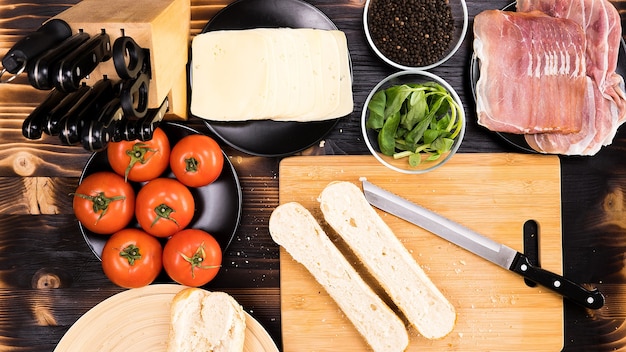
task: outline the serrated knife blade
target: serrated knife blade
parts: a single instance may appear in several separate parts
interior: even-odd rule
[[[427,230],[501,267],[514,272],[539,284],[561,295],[565,298],[590,309],[600,309],[604,304],[604,295],[597,289],[589,290],[581,285],[559,275],[532,265],[526,256],[512,248],[497,242],[451,220],[377,186],[368,181],[364,180],[362,184],[365,197],[370,204],[379,209],[398,217]]]

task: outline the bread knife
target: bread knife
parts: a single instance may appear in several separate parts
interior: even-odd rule
[[[379,187],[367,181],[363,181],[362,184],[365,197],[370,204],[377,208],[425,229],[499,266],[516,273],[556,293],[573,302],[590,309],[600,309],[604,304],[604,295],[596,288],[589,290],[581,285],[555,273],[545,270],[531,264],[527,256],[503,244],[497,242],[431,211]]]

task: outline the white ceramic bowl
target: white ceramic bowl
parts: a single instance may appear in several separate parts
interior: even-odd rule
[[[463,105],[458,95],[451,85],[440,77],[429,72],[416,70],[408,70],[406,71],[400,71],[390,75],[377,84],[368,95],[362,110],[361,124],[362,134],[369,150],[374,157],[384,165],[395,171],[411,174],[421,174],[435,169],[445,164],[457,151],[461,144],[464,137],[466,125],[465,113]],[[378,137],[379,133],[377,130],[368,127],[368,120],[371,115],[370,109],[368,107],[374,96],[379,92],[394,86],[401,86],[407,84],[421,84],[430,82],[438,84],[448,92],[450,96],[457,105],[458,109],[454,112],[456,119],[451,119],[459,124],[452,123],[449,138],[453,140],[452,144],[447,152],[442,153],[434,160],[427,159],[438,152],[426,153],[420,153],[421,161],[416,165],[410,165],[408,157],[396,158],[382,153],[379,147]],[[446,112],[453,116],[452,108]],[[408,154],[411,152],[405,152],[402,154]],[[441,116],[446,114],[436,114]]]
[[[465,0],[448,0],[454,25],[450,43],[437,59],[425,60],[428,62],[418,65],[414,65],[400,62],[389,55],[385,55],[386,49],[382,46],[377,46],[375,36],[372,34],[370,26],[374,26],[380,21],[372,20],[375,10],[372,10],[378,1],[390,1],[388,0],[367,0],[365,4],[363,15],[363,21],[365,34],[368,42],[373,51],[386,63],[401,70],[427,70],[436,67],[450,59],[457,51],[463,42],[468,28],[468,12]],[[423,21],[417,20],[419,13],[418,9],[412,10],[404,19],[401,15],[397,18],[391,19],[387,18],[386,23],[394,23],[395,26],[406,18],[410,24],[409,18],[413,16],[415,20],[413,26],[419,26]],[[415,57],[421,55],[421,49],[408,50],[407,55]],[[392,0],[404,4],[408,4],[408,0]],[[390,29],[380,28],[388,33]],[[426,16],[431,18],[432,14],[427,13]],[[406,22],[402,22],[403,27]],[[392,28],[390,24],[387,28]],[[417,43],[414,39],[412,42]],[[417,32],[413,30],[412,33]],[[389,6],[384,7],[389,8]]]

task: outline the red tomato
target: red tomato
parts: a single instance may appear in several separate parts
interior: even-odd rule
[[[130,221],[134,215],[135,203],[135,194],[132,186],[116,173],[103,171],[94,173],[84,178],[75,191],[73,201],[73,209],[76,217],[87,230],[98,234],[111,234],[124,228]]]
[[[148,141],[122,141],[109,143],[107,150],[107,155],[109,163],[114,171],[120,175],[124,176],[125,180],[140,182],[148,181],[158,177],[165,171],[169,164],[170,148],[170,144],[165,132],[160,128],[156,128],[152,139]]]
[[[121,287],[128,288],[135,288],[145,286],[153,282],[161,271],[162,267],[162,247],[159,241],[154,237],[139,229],[127,228],[113,234],[105,244],[101,255],[102,263],[102,267],[105,274],[112,282]]]
[[[220,246],[216,239],[208,233],[202,230],[196,229],[187,229],[177,233],[168,240],[165,245],[163,251],[163,266],[170,278],[180,284],[195,287],[201,286],[212,280],[217,274],[221,266],[222,258],[222,254]]]
[[[140,189],[137,195],[136,200],[135,215],[139,224],[145,231],[154,236],[161,237],[168,237],[188,226],[193,217],[195,209],[195,204],[193,196],[189,189],[177,180],[169,178],[157,178],[149,182]]]
[[[170,167],[176,178],[184,184],[190,187],[200,187],[205,186],[215,181],[221,174],[224,162],[224,157],[221,149],[217,142],[209,136],[198,134],[192,134],[181,139],[172,149],[170,156]]]

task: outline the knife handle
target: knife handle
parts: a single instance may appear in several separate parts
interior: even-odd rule
[[[122,108],[118,98],[114,98],[103,107],[99,113],[98,118],[90,121],[82,128],[81,135],[82,144],[85,149],[92,152],[97,152],[106,149],[109,142],[122,140],[120,137],[116,138],[114,136],[118,129],[118,125],[122,123],[124,116]]]
[[[100,62],[106,61],[111,58],[111,45],[109,36],[104,30],[99,34],[94,36],[84,43],[74,51],[72,52],[60,63],[59,68],[55,75],[55,87],[60,90],[65,91],[75,91],[80,85],[81,80],[89,75],[97,67]]]
[[[523,254],[518,252],[515,257],[511,265],[510,270],[515,272],[549,289],[578,304],[590,309],[600,309],[604,304],[604,295],[596,288],[592,290],[588,290],[581,285],[559,275],[532,265],[528,257]]]
[[[48,90],[54,88],[54,82],[53,77],[56,71],[58,71],[58,63],[67,55],[75,50],[90,38],[89,34],[82,32],[78,32],[65,40],[57,46],[47,51],[38,57],[33,61],[31,60],[27,66],[27,70],[29,82],[34,88],[42,90]]]
[[[155,129],[159,126],[165,115],[169,109],[169,99],[166,97],[159,108],[153,109],[148,109],[148,111],[144,117],[139,119],[126,120],[125,122],[119,126],[120,130],[116,133],[114,138],[121,138],[122,140],[131,141],[136,140],[145,141],[152,140]]]
[[[112,80],[105,78],[95,83],[90,92],[83,97],[84,98],[62,118],[61,127],[59,138],[64,145],[73,145],[77,144],[81,141],[82,133],[82,128],[89,123],[89,121],[97,118],[100,111],[106,104],[114,98],[114,90]]]
[[[55,136],[59,134],[60,130],[60,123],[62,119],[84,96],[90,92],[91,88],[84,83],[77,91],[70,93],[56,106],[48,112],[46,122],[43,127],[43,132],[51,136]]]
[[[24,121],[22,127],[22,133],[24,137],[33,140],[41,138],[48,118],[48,113],[62,102],[67,97],[68,93],[57,91],[59,90],[52,90],[43,102],[34,109]]]
[[[24,70],[28,62],[49,49],[55,46],[62,41],[71,36],[72,32],[71,28],[65,21],[58,19],[53,19],[43,24],[40,28],[21,39],[8,51],[2,60],[2,67],[8,72],[16,75]]]

